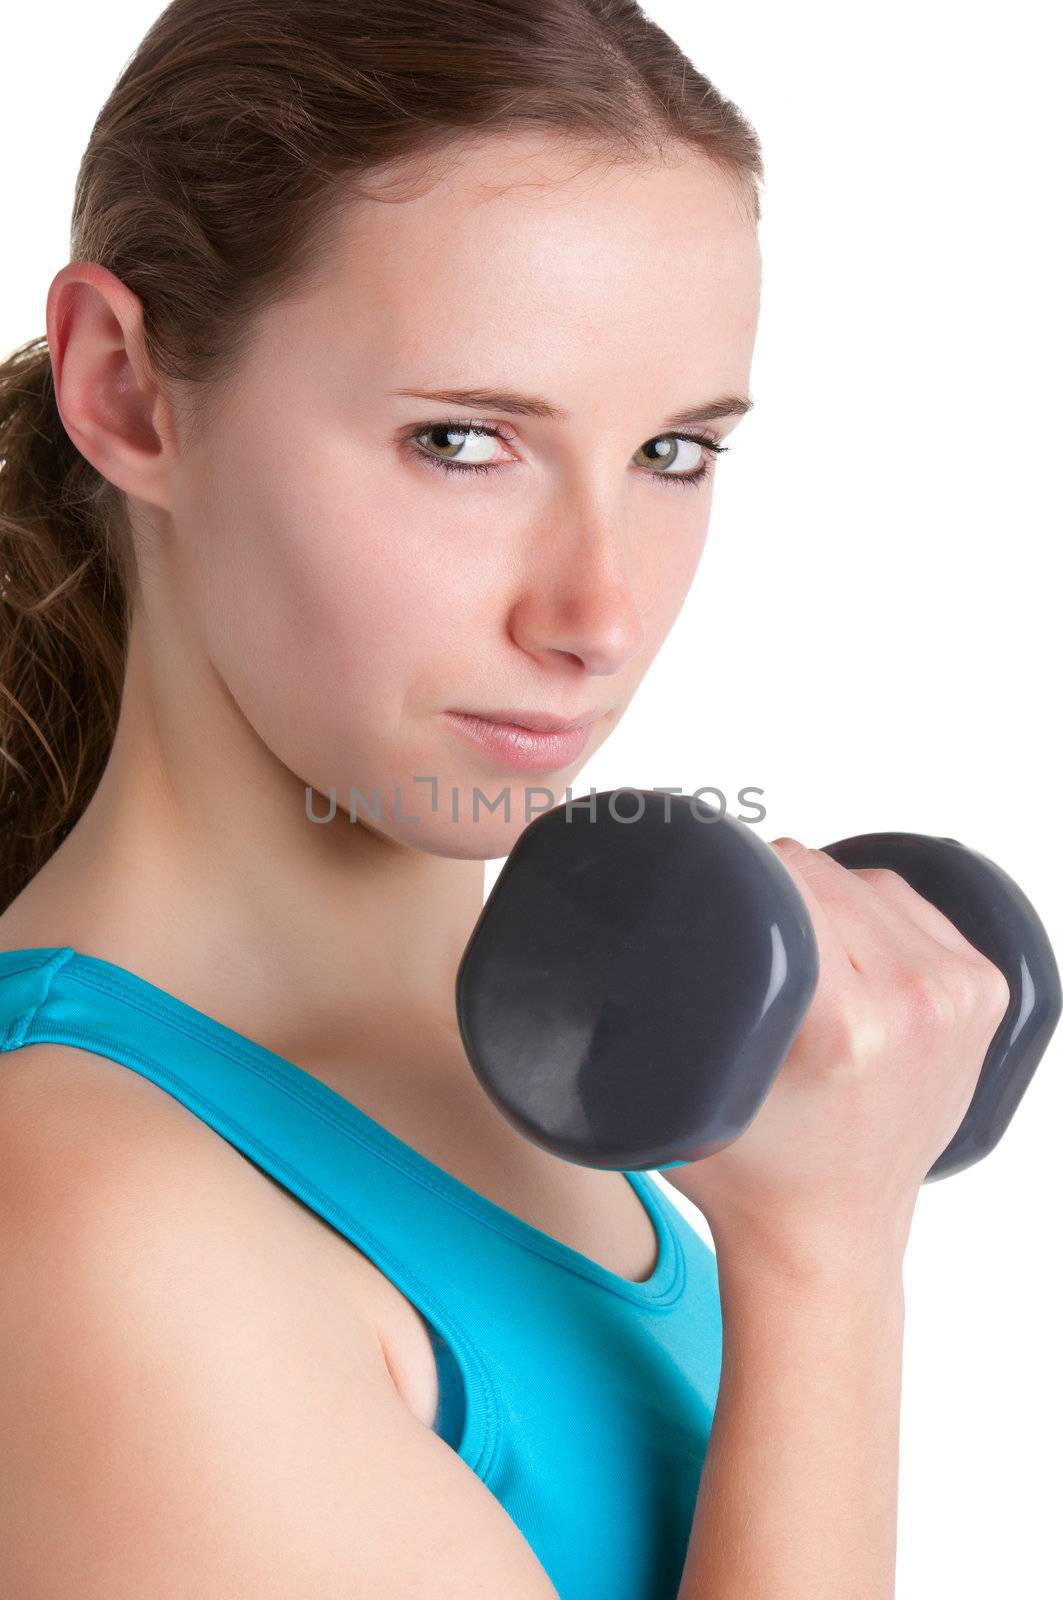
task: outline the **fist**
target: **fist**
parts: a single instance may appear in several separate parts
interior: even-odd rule
[[[883,1236],[903,1247],[920,1187],[933,1163],[950,1142],[969,1107],[989,1045],[1010,1004],[1009,986],[1002,972],[976,949],[941,912],[891,869],[846,869],[824,853],[785,836],[770,843],[805,900],[815,932],[821,970],[813,1000],[788,1054],[751,1123],[722,1151],[660,1175],[701,1209],[715,1235],[729,1233],[801,1253]]]

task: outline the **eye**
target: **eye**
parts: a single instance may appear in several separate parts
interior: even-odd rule
[[[487,464],[494,450],[487,441],[504,437],[500,429],[484,424],[445,421],[421,427],[408,437],[418,445],[420,453],[426,457],[430,464],[448,470],[452,462],[455,471],[494,471],[495,467]],[[456,459],[457,452],[465,449],[471,439],[479,442],[470,457],[460,461]],[[431,441],[432,450],[421,450],[419,442],[422,438]],[[445,454],[441,456],[431,453],[437,449]]]
[[[503,464],[489,461],[494,448],[487,441],[514,437],[509,431],[485,423],[448,420],[421,425],[405,436],[416,457],[431,467],[450,473],[490,473],[501,469]],[[701,451],[701,465],[686,471],[662,471],[643,469],[649,477],[687,486],[697,485],[707,477],[712,459],[729,448],[710,436],[691,433],[669,433],[654,437],[636,451],[635,456],[647,455],[654,465],[669,468],[678,460],[682,462],[684,454],[675,447],[683,444],[699,447],[693,453],[696,461]],[[458,460],[458,453],[464,451],[472,439],[480,442],[473,446],[473,459]],[[425,448],[421,443],[422,439],[431,441],[432,448]],[[434,454],[435,449],[448,454]]]
[[[678,459],[682,464],[682,452],[676,447],[683,445],[698,447],[692,452],[695,463],[700,459],[701,464],[690,471],[654,473],[650,476],[661,477],[683,484],[696,484],[703,480],[708,471],[711,459],[725,451],[728,447],[723,446],[715,439],[704,435],[672,433],[656,436],[634,454],[648,454],[652,462],[669,467]],[[708,459],[699,454],[703,450],[709,451]]]

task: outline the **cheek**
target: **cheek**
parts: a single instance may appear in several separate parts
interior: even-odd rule
[[[698,491],[698,499],[694,514],[689,520],[661,515],[645,525],[645,535],[638,542],[640,564],[637,581],[647,642],[659,646],[675,621],[685,601],[699,566],[706,542],[711,504],[712,482]],[[651,486],[647,493],[666,499],[669,495],[682,496],[688,490]]]
[[[199,514],[192,597],[211,660],[261,739],[288,765],[319,787],[348,781],[336,763],[348,751],[381,768],[398,755],[399,725],[407,695],[432,696],[433,662],[452,660],[466,638],[481,588],[489,593],[493,577],[478,561],[459,560],[461,530],[452,517],[434,516],[435,528],[427,527],[424,497],[404,485],[402,473],[344,460],[342,451],[319,444],[311,455],[305,443],[275,459],[257,450],[253,458],[225,448],[225,479],[216,479],[209,506]]]

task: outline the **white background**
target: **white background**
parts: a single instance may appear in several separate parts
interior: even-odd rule
[[[718,469],[708,546],[686,607],[621,726],[581,772],[576,792],[630,785],[719,786],[735,811],[744,784],[764,789],[763,839],[790,834],[815,847],[858,832],[899,829],[955,836],[996,860],[1028,893],[1063,954],[1063,877],[1059,857],[1057,762],[1060,677],[1060,309],[1058,60],[1044,3],[851,5],[837,0],[724,6],[704,0],[649,0],[645,8],[755,124],[765,146],[764,303],[753,380],[754,405]],[[906,1307],[897,1596],[1047,1599],[1063,1592],[1059,1539],[1061,1402],[1058,1304],[1063,1037],[1056,1035],[1000,1146],[981,1164],[923,1190],[905,1263]],[[159,6],[115,0],[106,9],[65,3],[18,8],[4,24],[2,351],[44,330],[47,285],[67,257],[74,175],[95,114]],[[676,1204],[703,1230],[701,1216],[671,1189]],[[685,315],[681,292],[666,284],[675,315]]]

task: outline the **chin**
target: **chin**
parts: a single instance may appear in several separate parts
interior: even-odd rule
[[[376,835],[386,837],[401,846],[447,858],[489,860],[507,856],[526,827],[543,813],[565,803],[570,788],[574,799],[582,794],[574,773],[547,774],[537,783],[534,776],[522,773],[470,779],[462,783],[439,783],[436,808],[433,812],[431,785],[421,785],[401,788],[401,804],[396,806],[393,789],[389,803],[382,804],[380,820],[360,809],[356,819]],[[508,790],[509,800],[508,818],[503,801]],[[487,806],[501,796],[495,811]]]

